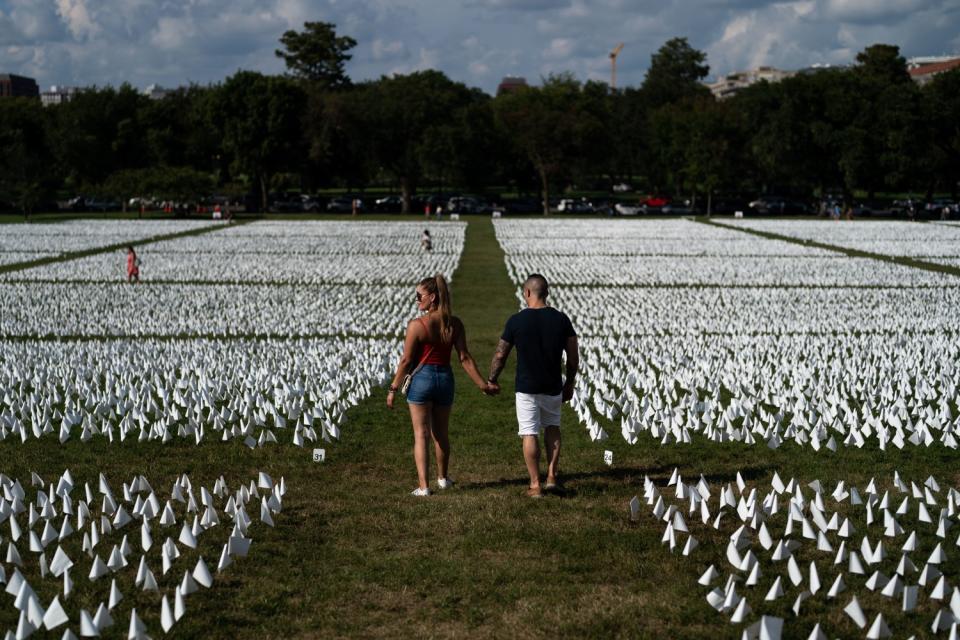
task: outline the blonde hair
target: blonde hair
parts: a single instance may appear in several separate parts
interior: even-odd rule
[[[452,313],[451,299],[446,279],[442,274],[438,274],[432,277],[425,278],[419,282],[419,286],[421,287],[428,293],[437,295],[435,304],[440,316],[440,328],[441,338],[443,342],[451,342],[453,338]]]

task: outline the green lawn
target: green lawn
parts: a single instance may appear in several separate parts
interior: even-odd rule
[[[177,476],[184,473],[209,489],[222,473],[231,487],[255,478],[259,469],[286,480],[288,491],[274,529],[256,523],[250,555],[216,577],[213,588],[187,598],[187,615],[169,634],[178,638],[385,637],[569,638],[602,637],[738,638],[743,628],[710,609],[696,580],[709,563],[715,563],[725,579],[731,568],[724,563],[725,537],[739,525],[730,514],[721,533],[697,533],[702,545],[689,559],[659,543],[665,524],[653,519],[644,504],[639,522],[630,521],[628,501],[642,492],[644,474],[663,486],[676,466],[690,483],[704,473],[712,484],[733,482],[737,471],[765,493],[774,470],[786,481],[794,475],[805,483],[819,477],[829,493],[838,479],[850,480],[862,489],[873,475],[888,487],[895,469],[918,484],[932,473],[946,486],[958,485],[957,455],[940,447],[881,452],[871,448],[816,453],[787,442],[779,449],[702,443],[664,447],[644,436],[634,447],[621,441],[618,424],[607,425],[611,440],[593,444],[568,408],[564,410],[563,493],[537,501],[524,497],[526,482],[513,410],[511,359],[500,398],[485,398],[459,370],[458,393],[451,423],[453,490],[422,500],[407,495],[416,485],[410,421],[405,405],[388,412],[381,391],[349,413],[339,442],[327,445],[327,462],[312,463],[309,450],[293,447],[285,435],[279,445],[251,451],[237,443],[151,444],[57,443],[55,439],[0,442],[0,471],[28,482],[33,470],[49,482],[69,467],[77,481],[95,483],[102,471],[117,491],[136,474],[144,473],[163,499]],[[452,283],[454,310],[465,322],[472,351],[485,372],[504,321],[518,306],[489,220],[470,218],[463,258]],[[755,610],[787,617],[786,637],[805,637],[818,619],[832,635],[864,637],[841,612],[849,593],[833,604],[819,597],[807,602],[798,620],[789,612],[795,593],[765,608],[761,593],[749,596]],[[109,637],[125,635],[132,603],[155,637],[161,637],[159,594],[140,594],[132,585],[135,569],[126,569],[117,582],[125,597]],[[898,637],[908,630],[923,638],[938,607],[921,595],[921,614],[898,614],[894,603],[883,610]],[[110,586],[79,575],[66,611],[74,617],[82,605],[92,613]],[[196,560],[197,552],[185,553],[168,576],[159,576],[159,554],[153,549],[150,564],[167,594]],[[59,580],[40,580],[34,555],[17,543],[30,568],[25,573],[46,605],[59,588]],[[199,550],[213,570],[229,524],[206,535]],[[16,627],[17,619],[9,597],[0,593],[0,630]],[[956,575],[960,555],[948,534],[949,574]],[[859,590],[867,576],[850,576],[847,582]],[[603,449],[614,451],[613,467],[603,464]],[[6,551],[8,528],[0,527],[1,551]],[[783,570],[764,561],[765,576]]]

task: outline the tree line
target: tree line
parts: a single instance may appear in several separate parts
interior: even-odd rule
[[[572,74],[551,75],[535,85],[492,97],[432,69],[353,83],[343,69],[356,42],[326,22],[307,22],[302,31],[286,31],[276,53],[288,65],[285,76],[241,70],[219,83],[181,88],[156,101],[128,86],[83,88],[69,102],[45,108],[31,99],[0,99],[0,198],[28,214],[64,193],[92,193],[125,201],[134,195],[186,201],[215,193],[250,194],[264,211],[271,190],[298,189],[394,187],[402,194],[405,212],[418,190],[455,187],[477,193],[498,189],[539,194],[546,212],[550,198],[566,189],[605,189],[625,181],[646,192],[708,199],[719,194],[862,192],[910,192],[928,198],[938,191],[956,196],[960,174],[960,70],[943,73],[922,87],[912,81],[898,47],[879,43],[860,51],[853,66],[804,72],[777,83],[760,82],[725,100],[716,100],[701,82],[709,72],[705,54],[680,37],[669,40],[655,54],[641,86],[612,89],[600,81],[579,82]]]

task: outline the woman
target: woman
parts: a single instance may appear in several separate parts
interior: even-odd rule
[[[414,455],[420,485],[411,494],[415,496],[429,496],[428,472],[429,458],[428,443],[432,436],[438,468],[438,488],[445,489],[454,485],[448,476],[449,448],[448,427],[454,396],[454,380],[450,360],[452,347],[457,349],[461,365],[477,386],[486,393],[491,391],[468,350],[464,327],[460,319],[452,315],[449,290],[445,278],[439,274],[434,277],[424,279],[417,285],[415,297],[419,311],[427,313],[408,322],[402,357],[387,395],[387,406],[392,410],[397,392],[406,373],[412,369],[412,378],[407,396],[414,434]]]
[[[139,282],[140,275],[139,270],[140,261],[138,258],[133,246],[128,246],[127,251],[127,264],[128,282],[132,283]]]

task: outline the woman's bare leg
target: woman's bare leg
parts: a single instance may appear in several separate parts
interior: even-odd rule
[[[432,402],[420,405],[414,404],[408,404],[412,421],[414,437],[414,457],[418,474],[419,488],[424,489],[428,488],[428,471],[429,459],[428,440],[430,439],[432,418]]]
[[[434,443],[439,479],[446,479],[448,476],[448,468],[450,451],[450,447],[448,431],[449,427],[449,422],[452,406],[447,406],[443,407],[434,407],[432,413],[432,428],[431,433]]]

